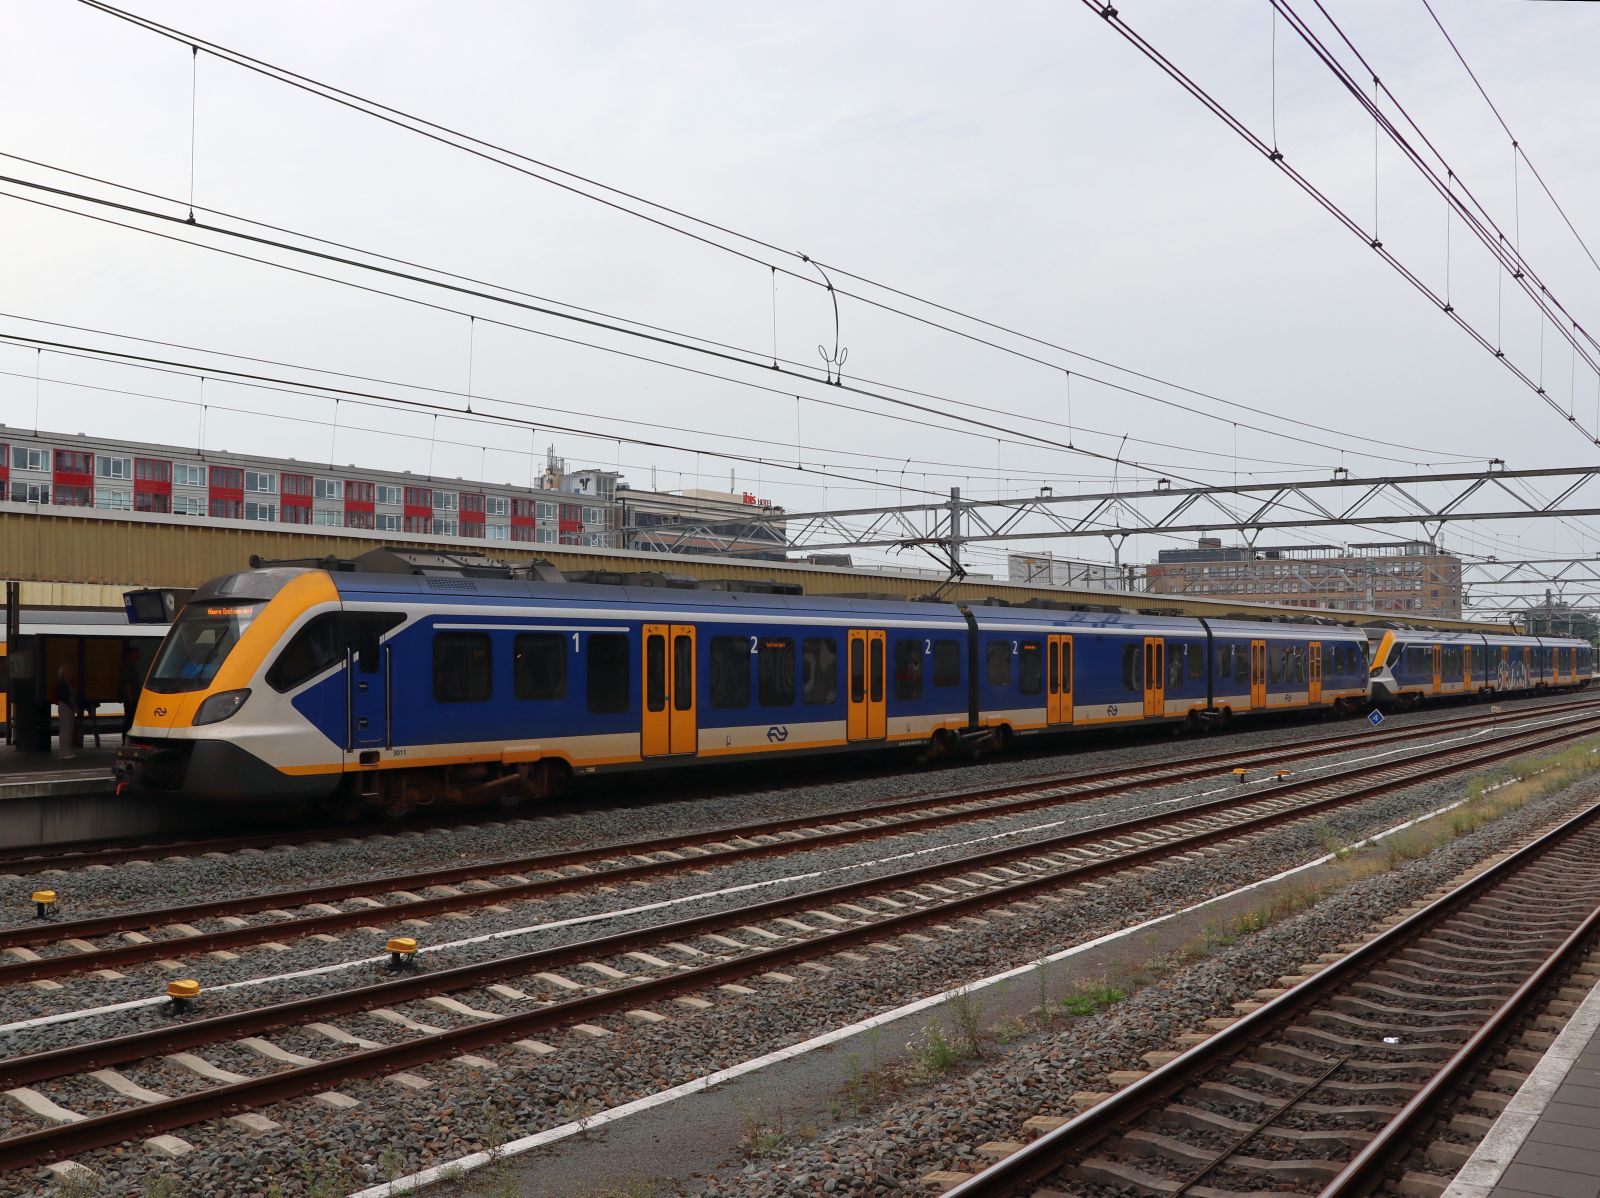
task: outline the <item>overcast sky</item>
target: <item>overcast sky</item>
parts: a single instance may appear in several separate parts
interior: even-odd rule
[[[333,403],[207,381],[203,446],[526,483],[532,449],[621,470],[635,487],[747,489],[794,510],[908,501],[957,485],[976,496],[1147,484],[1160,475],[1210,481],[1388,473],[1503,457],[1514,468],[1592,463],[1600,382],[1548,328],[1543,339],[1531,303],[1498,290],[1491,260],[1454,225],[1450,300],[1585,426],[1581,435],[1081,4],[810,3],[806,5],[357,2],[219,6],[191,0],[126,0],[139,14],[1011,328],[1210,394],[1345,431],[1349,437],[1272,422],[1003,336],[1061,366],[1153,391],[1167,406],[1077,378],[1024,360],[843,300],[844,377],[936,395],[933,416],[418,286],[363,280],[482,318],[466,318],[0,197],[0,330],[105,346],[115,332],[385,380],[366,389],[460,406],[470,380],[476,407],[532,420],[536,432],[359,408]],[[755,264],[201,55],[198,62],[193,181],[195,204],[769,355],[810,364],[835,335],[824,293]],[[191,53],[71,0],[12,0],[0,56],[1,151],[188,201]],[[1417,0],[1328,0],[1331,13],[1577,319],[1600,330],[1600,274],[1525,173],[1515,196],[1510,143]],[[1435,8],[1577,229],[1600,251],[1600,104],[1593,81],[1600,15],[1593,4],[1435,0]],[[202,434],[196,381],[0,345],[0,421],[15,426],[40,426],[194,445]],[[1120,15],[1264,137],[1272,137],[1273,18],[1266,0],[1123,0]],[[1277,29],[1276,140],[1287,157],[1363,224],[1374,217],[1373,124],[1280,22]],[[1446,209],[1387,143],[1377,153],[1378,236],[1431,286],[1445,283]],[[1600,520],[1448,529],[1446,543],[1480,553],[1600,551]],[[639,351],[774,388],[765,392],[560,342],[493,321]],[[1120,465],[1026,442],[1030,432],[1116,456]],[[48,170],[0,158],[0,173],[79,187]],[[1110,558],[1099,539],[1053,544],[1069,557]],[[1413,535],[1404,525],[1387,533],[1305,533],[1312,542]],[[65,385],[67,380],[191,401],[189,406]],[[957,410],[1014,430],[1002,436],[953,424]],[[1179,542],[1146,537],[1123,550],[1134,561]],[[615,441],[615,434],[705,449],[699,454]],[[1233,420],[1268,425],[1300,441],[1233,427]],[[102,330],[67,333],[21,317]],[[730,464],[718,448],[769,461]]]

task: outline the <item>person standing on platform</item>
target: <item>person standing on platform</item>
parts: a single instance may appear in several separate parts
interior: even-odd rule
[[[142,673],[139,668],[139,650],[131,644],[124,647],[121,677],[119,683],[119,699],[123,707],[123,717],[121,731],[122,736],[125,741],[133,723],[139,698],[142,688]]]
[[[75,756],[77,725],[77,696],[68,667],[64,665],[59,667],[54,693],[54,699],[58,707],[59,725],[59,758],[70,759]]]

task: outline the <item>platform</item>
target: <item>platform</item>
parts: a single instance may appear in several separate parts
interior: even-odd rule
[[[1441,1198],[1600,1198],[1600,984],[1595,985]]]
[[[54,755],[22,754],[8,747],[0,747],[0,847],[11,849],[69,844],[74,842],[187,831],[204,825],[206,813],[184,805],[153,803],[147,799],[117,798],[111,770],[121,736],[103,733],[99,749],[90,744],[65,761]]]

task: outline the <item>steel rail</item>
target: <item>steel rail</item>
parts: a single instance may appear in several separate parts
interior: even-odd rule
[[[53,869],[77,869],[96,864],[109,864],[145,859],[158,855],[180,855],[304,844],[312,841],[349,839],[352,835],[391,835],[397,830],[434,831],[481,823],[485,808],[463,811],[459,819],[439,819],[418,824],[378,826],[344,824],[305,829],[287,828],[277,831],[218,838],[157,841],[130,838],[63,845],[57,854],[31,849],[15,854],[0,852],[0,871],[25,875]],[[1365,732],[1355,728],[1346,733],[1283,742],[1279,747],[1285,751],[1361,738],[1371,741],[1414,738],[1433,730],[1491,722],[1503,717],[1484,714],[1470,714],[1437,722]],[[1600,698],[1567,701],[1538,701],[1531,696],[1508,701],[1517,705],[1517,713],[1564,709],[1580,710],[1600,704]],[[1185,759],[1169,768],[1231,760],[1236,754],[1223,751]],[[1088,782],[1116,777],[1125,771],[1105,770],[1070,776],[1072,781]],[[738,832],[737,828],[708,829],[703,836],[720,839]],[[563,813],[543,808],[526,813],[534,816]],[[1023,779],[1009,786],[1016,788],[1037,783],[1032,779]],[[1268,750],[1246,749],[1239,752],[1262,755]],[[1037,775],[1038,785],[1053,775]],[[893,804],[880,806],[876,811],[893,810]],[[835,818],[861,818],[841,812]],[[917,798],[934,797],[938,792],[930,792]],[[618,852],[631,846],[615,845]],[[1284,715],[1305,714],[1302,709]]]
[[[1199,1044],[947,1192],[948,1198],[1020,1198],[1100,1141],[1161,1106],[1197,1078],[1273,1034],[1351,980],[1408,946],[1416,935],[1465,906],[1550,850],[1593,824],[1600,815],[1598,801],[1450,892]],[[1425,1119],[1428,1107],[1448,1085],[1442,1074],[1458,1079],[1493,1046],[1496,1034],[1518,1015],[1542,986],[1600,926],[1598,907],[1548,956],[1481,1029],[1321,1193],[1318,1198],[1351,1198],[1377,1162],[1415,1146],[1405,1139]],[[1389,1131],[1401,1119],[1404,1126]]]
[[[48,979],[177,956],[191,956],[289,937],[301,937],[368,925],[384,917],[414,918],[656,876],[921,831],[1104,797],[1130,788],[1151,787],[1198,775],[1190,763],[1171,767],[1143,767],[1088,776],[1117,779],[1077,793],[1042,795],[951,812],[761,844],[708,851],[675,861],[643,862],[578,876],[551,877],[452,896],[437,896],[374,908],[317,915],[0,965],[0,985]],[[702,843],[717,833],[695,834],[531,858],[493,862],[258,896],[60,923],[36,921],[0,932],[0,949],[296,905],[326,902],[393,889],[408,890],[501,873],[552,872],[593,860],[663,851]],[[1286,794],[1369,772],[1363,767],[1330,773],[1153,816],[1141,817],[998,851],[1000,859],[1089,842],[1235,806],[1241,801]],[[981,800],[1053,783],[1048,781],[979,791],[954,792],[825,817],[827,822],[871,818],[902,808]],[[721,831],[721,837],[736,839],[817,825],[817,818],[799,817]],[[1600,718],[1562,711],[1538,729],[1515,729],[1480,744]],[[1266,760],[1294,760],[1292,756],[1265,752]],[[1464,746],[1447,746],[1440,753],[1460,751]],[[1301,755],[1319,755],[1321,750],[1307,749]]]
[[[1402,775],[1245,821],[968,894],[855,927],[826,931],[797,943],[770,948],[540,1008],[283,1071],[0,1141],[0,1170],[20,1168],[326,1088],[344,1080],[374,1076],[528,1035],[828,954],[1047,889],[1057,889],[1260,831],[1567,739],[1566,733],[1520,737],[1523,743],[1417,771],[1393,770]],[[0,1089],[382,1006],[599,957],[613,956],[659,943],[838,903],[873,890],[895,890],[949,872],[970,872],[977,859],[969,858],[615,935],[166,1027],[0,1062]]]
[[[672,836],[524,857],[365,878],[342,883],[65,921],[34,921],[0,929],[0,949],[142,929],[164,923],[188,922],[317,902],[331,902],[393,890],[411,890],[506,873],[554,871],[596,861],[670,851],[711,842],[741,840],[860,820],[875,820],[932,807],[985,802],[1043,787],[1095,789],[982,807],[784,842],[793,847],[833,844],[1031,810],[1056,803],[1090,800],[1126,789],[1139,789],[1204,778],[1204,767],[1224,762],[1238,768],[1337,754],[1339,745],[1366,740],[1362,747],[1403,742],[1502,721],[1499,714],[1471,716],[1367,735],[1360,731],[1298,740],[1241,754],[1226,752],[1202,755],[1167,764],[1153,762],[1116,769],[1030,776],[993,787],[922,792],[904,799],[818,814],[693,831]],[[1577,718],[1590,706],[1600,706],[1600,700],[1561,708],[1551,716]],[[662,873],[693,864],[663,862]],[[770,846],[741,846],[739,852],[749,855]],[[1543,718],[1545,709],[1516,718]],[[573,878],[575,885],[587,884],[589,879]],[[718,857],[704,853],[696,861]]]

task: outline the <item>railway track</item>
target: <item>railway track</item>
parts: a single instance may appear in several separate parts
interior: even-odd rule
[[[1045,1198],[1106,1194],[1209,1198],[1285,1193],[1351,1198],[1381,1189],[1419,1150],[1448,1159],[1460,1151],[1429,1144],[1439,1123],[1458,1134],[1488,1120],[1456,1113],[1458,1107],[1494,1108],[1504,1100],[1475,1091],[1507,1055],[1516,1066],[1532,1055],[1516,1043],[1559,984],[1588,960],[1600,937],[1600,803],[1596,803],[1275,997],[1203,1042],[1083,1112],[1029,1143],[989,1146],[1004,1157],[990,1168],[946,1189],[951,1198]]]
[[[1342,738],[1325,738],[1250,754],[1219,754],[1173,764],[1047,777],[978,790],[945,792],[813,817],[799,817],[630,843],[368,878],[321,886],[66,921],[36,921],[0,931],[0,951],[22,949],[14,963],[0,965],[0,985],[117,969],[148,961],[200,955],[289,938],[330,934],[351,928],[546,897],[598,885],[617,885],[764,858],[909,834],[1101,798],[1125,791],[1215,778],[1216,765],[1260,770],[1327,753],[1327,743],[1343,744]],[[1387,745],[1472,730],[1495,716],[1400,733],[1379,743]],[[1533,722],[1546,726],[1584,719],[1584,713],[1565,711]],[[1066,837],[1063,848],[1104,836],[1106,829],[1093,829]],[[204,933],[193,925],[210,920],[228,920],[235,926]],[[91,938],[124,937],[132,931],[135,942],[96,946]],[[48,943],[69,946],[48,957],[31,951]],[[337,910],[331,904],[353,899],[365,900],[358,909]],[[1136,832],[1149,825],[1143,819],[1116,825]],[[159,939],[145,935],[152,929],[167,929]],[[313,908],[310,914],[292,915],[293,908]],[[245,914],[258,916],[258,923],[241,921]],[[373,895],[395,896],[380,904]],[[1271,782],[1281,794],[1286,783]],[[1251,784],[1247,773],[1238,785]]]
[[[110,866],[165,856],[236,852],[247,849],[268,849],[345,839],[364,834],[391,834],[399,828],[425,832],[483,822],[487,814],[479,809],[448,818],[374,828],[342,824],[303,828],[286,828],[225,837],[160,840],[121,839],[65,845],[59,849],[0,851],[0,874],[30,875],[49,870],[71,870],[94,866]],[[1253,760],[1295,760],[1325,752],[1340,744],[1389,744],[1420,738],[1443,731],[1489,725],[1553,709],[1577,711],[1600,707],[1597,697],[1513,700],[1502,713],[1477,712],[1416,725],[1372,731],[1363,726],[1338,733],[1279,742],[1276,747],[1211,751],[1167,762],[1166,769],[1198,768],[1211,764],[1247,764]],[[1052,773],[1019,780],[1009,788],[1117,780],[1125,777],[1131,783],[1144,766],[1126,770],[1099,770],[1072,774]],[[737,833],[737,829],[711,829],[700,835],[713,839]],[[871,809],[833,814],[832,819],[864,818]],[[557,806],[556,812],[567,813],[585,808],[569,804]],[[918,798],[935,799],[945,792],[934,791]]]
[[[388,980],[253,1009],[186,1019],[116,1037],[0,1061],[0,1088],[27,1106],[38,1084],[85,1077],[129,1094],[115,1067],[166,1055],[208,1082],[189,1093],[171,1096],[134,1087],[137,1105],[89,1115],[33,1104],[36,1122],[54,1123],[0,1139],[0,1169],[20,1168],[141,1136],[154,1136],[219,1116],[236,1116],[291,1097],[327,1092],[344,1080],[386,1075],[507,1042],[536,1057],[551,1049],[532,1037],[555,1028],[584,1027],[606,1014],[639,1017],[656,1003],[719,987],[749,994],[738,979],[783,978],[783,968],[831,969],[816,959],[901,937],[959,933],[958,923],[990,908],[1069,902],[1076,887],[1095,878],[1215,850],[1219,845],[1400,789],[1530,752],[1600,727],[1599,716],[1530,731],[1503,733],[1469,745],[1439,748],[1382,768],[1362,767],[1274,786],[1244,803],[1232,796],[1177,812],[1000,849],[622,933]],[[325,1022],[355,1012],[391,1012],[396,1003],[464,994],[448,1001],[472,1021],[454,1028],[431,1028],[392,1045],[364,1041]],[[268,1045],[267,1058],[291,1067],[246,1077],[208,1063],[194,1050],[251,1043]],[[321,1060],[272,1049],[263,1033],[320,1027],[335,1055]],[[585,970],[582,984],[552,972]]]

